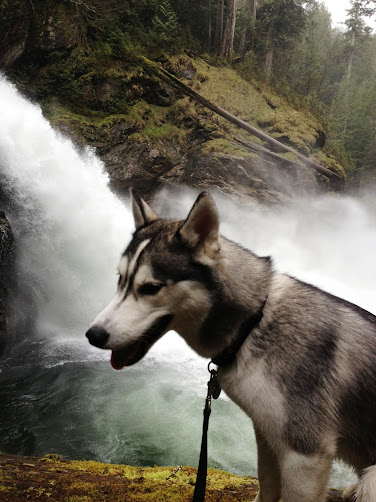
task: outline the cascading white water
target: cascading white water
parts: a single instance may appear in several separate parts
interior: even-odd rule
[[[12,85],[0,78],[0,154],[1,184],[17,204],[17,215],[8,214],[15,232],[19,254],[18,267],[22,284],[31,284],[39,299],[37,324],[38,334],[28,354],[19,360],[12,355],[2,363],[0,398],[5,407],[0,411],[1,451],[42,454],[53,451],[71,457],[95,458],[108,461],[147,464],[197,464],[202,412],[206,383],[206,361],[194,355],[175,334],[167,334],[151,351],[145,360],[134,367],[115,373],[109,366],[107,353],[90,347],[83,336],[91,320],[111,297],[116,285],[116,264],[133,228],[130,212],[109,190],[103,166],[92,151],[78,152],[69,141],[57,134],[43,117],[40,109],[20,96]],[[376,208],[371,194],[360,199],[327,195],[298,201],[277,209],[239,208],[217,195],[222,221],[222,233],[262,255],[272,255],[279,270],[289,273],[376,312],[376,271],[373,265],[376,242]],[[249,419],[224,397],[213,404],[209,444],[211,465],[240,473],[256,473],[255,444]],[[168,210],[170,216],[184,217],[194,199],[194,194],[186,190],[172,201],[162,192],[156,204]],[[336,467],[333,481],[338,487],[346,484],[343,467]]]
[[[97,309],[109,298],[114,289],[114,265],[132,229],[129,211],[120,203],[107,187],[108,180],[101,163],[89,149],[79,154],[72,146],[71,142],[58,135],[43,117],[40,109],[23,99],[11,85],[2,80],[0,89],[1,109],[0,134],[1,139],[0,158],[2,169],[2,183],[22,207],[21,220],[14,225],[17,239],[21,241],[19,248],[23,255],[20,261],[24,277],[38,277],[40,292],[43,296],[38,327],[47,334],[50,329],[84,328],[93,312],[93,304]]]

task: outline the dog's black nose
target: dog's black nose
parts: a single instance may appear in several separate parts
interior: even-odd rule
[[[91,344],[96,347],[103,348],[107,341],[109,337],[109,335],[104,329],[95,327],[92,327],[87,331],[86,336]]]

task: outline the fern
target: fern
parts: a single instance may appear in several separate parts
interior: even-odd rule
[[[157,14],[153,17],[152,22],[153,28],[156,34],[160,36],[164,41],[170,40],[178,36],[179,30],[179,22],[176,14],[171,5],[169,0],[163,0],[159,6]]]

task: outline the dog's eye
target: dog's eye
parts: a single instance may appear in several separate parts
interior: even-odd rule
[[[139,294],[144,295],[154,295],[158,293],[163,286],[163,284],[150,283],[146,283],[142,285],[141,285],[138,290]]]

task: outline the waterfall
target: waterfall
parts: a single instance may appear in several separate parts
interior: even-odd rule
[[[3,189],[11,195],[13,201],[19,209],[19,220],[13,224],[19,248],[22,255],[20,259],[20,273],[25,284],[30,281],[41,297],[38,322],[39,332],[49,336],[55,331],[84,330],[94,311],[107,301],[114,289],[115,264],[132,230],[132,220],[128,211],[107,188],[108,178],[101,163],[90,149],[78,153],[71,142],[55,132],[43,117],[40,108],[27,101],[18,94],[13,86],[2,80],[0,84],[1,113],[0,134],[1,139],[0,156]]]
[[[16,346],[0,364],[0,451],[39,455],[55,452],[70,458],[86,458],[135,464],[197,465],[203,404],[207,378],[206,361],[195,355],[176,334],[170,333],[157,343],[142,362],[120,372],[111,371],[108,352],[90,347],[83,335],[92,320],[115,293],[117,262],[133,230],[133,221],[130,211],[108,188],[108,177],[101,162],[90,149],[79,151],[70,141],[53,130],[37,105],[27,102],[5,78],[0,78],[0,167],[2,188],[13,203],[6,209],[16,237],[19,288],[31,289],[37,302],[35,337],[23,332],[20,351]],[[217,194],[216,198],[222,219],[221,233],[262,255],[272,255],[276,268],[320,287],[376,313],[374,252],[376,248],[376,209],[371,192],[359,198],[325,195],[295,201],[278,208],[239,207]],[[213,404],[210,435],[210,465],[241,474],[256,474],[255,441],[250,420],[224,396]],[[194,199],[194,193],[184,190],[171,200],[166,191],[159,194],[155,204],[167,215],[185,217]],[[331,482],[342,487],[350,474],[337,464]]]

